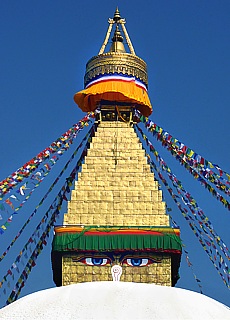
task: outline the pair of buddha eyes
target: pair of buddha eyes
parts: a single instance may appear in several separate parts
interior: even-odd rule
[[[135,267],[146,266],[153,263],[154,261],[148,258],[133,257],[131,258],[126,258],[121,261],[122,264],[124,264]],[[104,266],[112,263],[111,259],[107,258],[97,257],[89,257],[81,260],[82,263],[92,266]]]

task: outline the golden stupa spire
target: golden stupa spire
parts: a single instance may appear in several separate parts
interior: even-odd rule
[[[114,18],[112,19],[116,22],[120,20],[121,18],[120,13],[117,6],[115,13],[114,14]]]
[[[115,30],[114,35],[112,39],[112,44],[110,49],[109,52],[121,52],[125,53],[126,52],[123,42],[123,38],[119,29],[119,26],[117,25]]]
[[[122,30],[129,48],[131,54],[135,55],[135,52],[130,39],[127,31],[125,25],[126,22],[124,18],[121,18],[120,13],[117,6],[113,19],[109,18],[108,23],[109,21],[109,26],[106,35],[105,39],[99,52],[99,55],[104,53],[105,48],[108,43],[112,29],[113,25],[116,24],[116,26],[114,36],[112,39],[113,43],[110,52],[126,52],[124,47],[121,51],[120,47],[120,43],[124,42],[123,41],[123,37],[120,35],[119,25],[121,25]],[[116,38],[117,34],[119,34],[119,38]],[[122,37],[122,41],[121,42],[121,37]],[[118,50],[115,49],[118,48]]]
[[[86,70],[84,78],[84,89],[74,95],[74,100],[82,111],[86,112],[93,111],[97,108],[102,105],[103,101],[117,102],[117,103],[135,106],[143,115],[148,116],[152,113],[152,109],[148,94],[148,83],[147,66],[144,60],[136,55],[125,26],[126,20],[121,17],[117,7],[113,18],[108,18],[109,25],[106,36],[98,55],[91,58],[86,65]],[[114,29],[114,34],[112,38],[112,43],[109,51],[104,52],[111,35],[112,29]],[[126,52],[124,42],[126,42],[128,47]]]
[[[109,28],[100,53],[89,60],[86,66],[86,71],[84,79],[85,89],[75,94],[74,100],[83,111],[101,110],[96,119],[96,131],[89,146],[82,168],[75,183],[64,219],[63,226],[56,226],[52,252],[52,261],[54,280],[57,286],[90,281],[109,281],[115,278],[114,268],[120,272],[121,281],[151,283],[167,286],[174,286],[178,278],[178,271],[181,254],[181,245],[179,235],[179,229],[170,228],[169,217],[166,213],[166,207],[162,197],[162,193],[148,163],[140,140],[134,130],[133,114],[137,108],[143,115],[149,116],[152,110],[147,91],[147,67],[145,62],[135,54],[124,26],[125,20],[121,18],[117,7],[113,19],[109,19]],[[113,26],[115,30],[110,51],[104,52]],[[123,45],[123,37],[129,45],[130,53],[126,52]]]

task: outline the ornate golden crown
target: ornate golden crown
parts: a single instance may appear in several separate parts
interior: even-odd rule
[[[86,66],[86,71],[85,75],[84,80],[85,87],[94,79],[101,75],[122,74],[130,77],[132,76],[144,83],[147,88],[148,86],[147,65],[142,59],[135,55],[135,52],[125,27],[125,19],[121,19],[118,9],[116,9],[113,19],[109,19],[109,25],[107,33],[103,44],[100,50],[98,55],[91,58],[88,62]],[[105,48],[108,42],[112,28],[115,23],[116,27],[112,40],[112,44],[108,53],[104,53]],[[121,34],[119,29],[119,25],[121,25],[124,35],[130,51],[130,53],[126,52],[123,42],[123,38]]]

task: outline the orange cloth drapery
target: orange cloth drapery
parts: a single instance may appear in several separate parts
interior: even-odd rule
[[[134,81],[128,81],[116,80],[112,80],[99,81],[90,85],[85,89],[79,92],[74,95],[74,100],[78,105],[82,111],[87,112],[94,111],[101,100],[115,101],[119,102],[136,104],[136,106],[144,116],[148,116],[152,113],[152,109],[150,101],[146,90],[140,86]]]

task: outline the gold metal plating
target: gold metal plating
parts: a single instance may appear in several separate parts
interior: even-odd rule
[[[91,80],[95,77],[99,75],[119,73],[126,75],[130,75],[135,77],[139,79],[148,87],[147,64],[140,58],[134,55],[127,53],[113,52],[109,52],[95,56],[89,60],[86,66],[86,72],[84,80],[85,85]]]
[[[120,280],[126,282],[153,283],[158,285],[167,286],[171,286],[171,262],[170,257],[165,256],[160,263],[154,263],[150,265],[141,267],[134,267],[126,265],[122,265],[122,275]],[[76,283],[98,281],[112,281],[111,269],[111,265],[101,266],[92,266],[86,265],[73,259],[73,256],[63,257],[63,264],[62,283],[64,286]]]
[[[106,35],[105,39],[99,52],[99,55],[103,54],[106,46],[109,40],[109,39],[113,25],[116,24],[118,27],[118,24],[120,24],[122,28],[125,38],[129,48],[131,54],[135,55],[135,52],[132,44],[125,26],[126,20],[121,18],[119,10],[117,8],[114,15],[113,19],[110,18],[108,19],[109,25]]]

